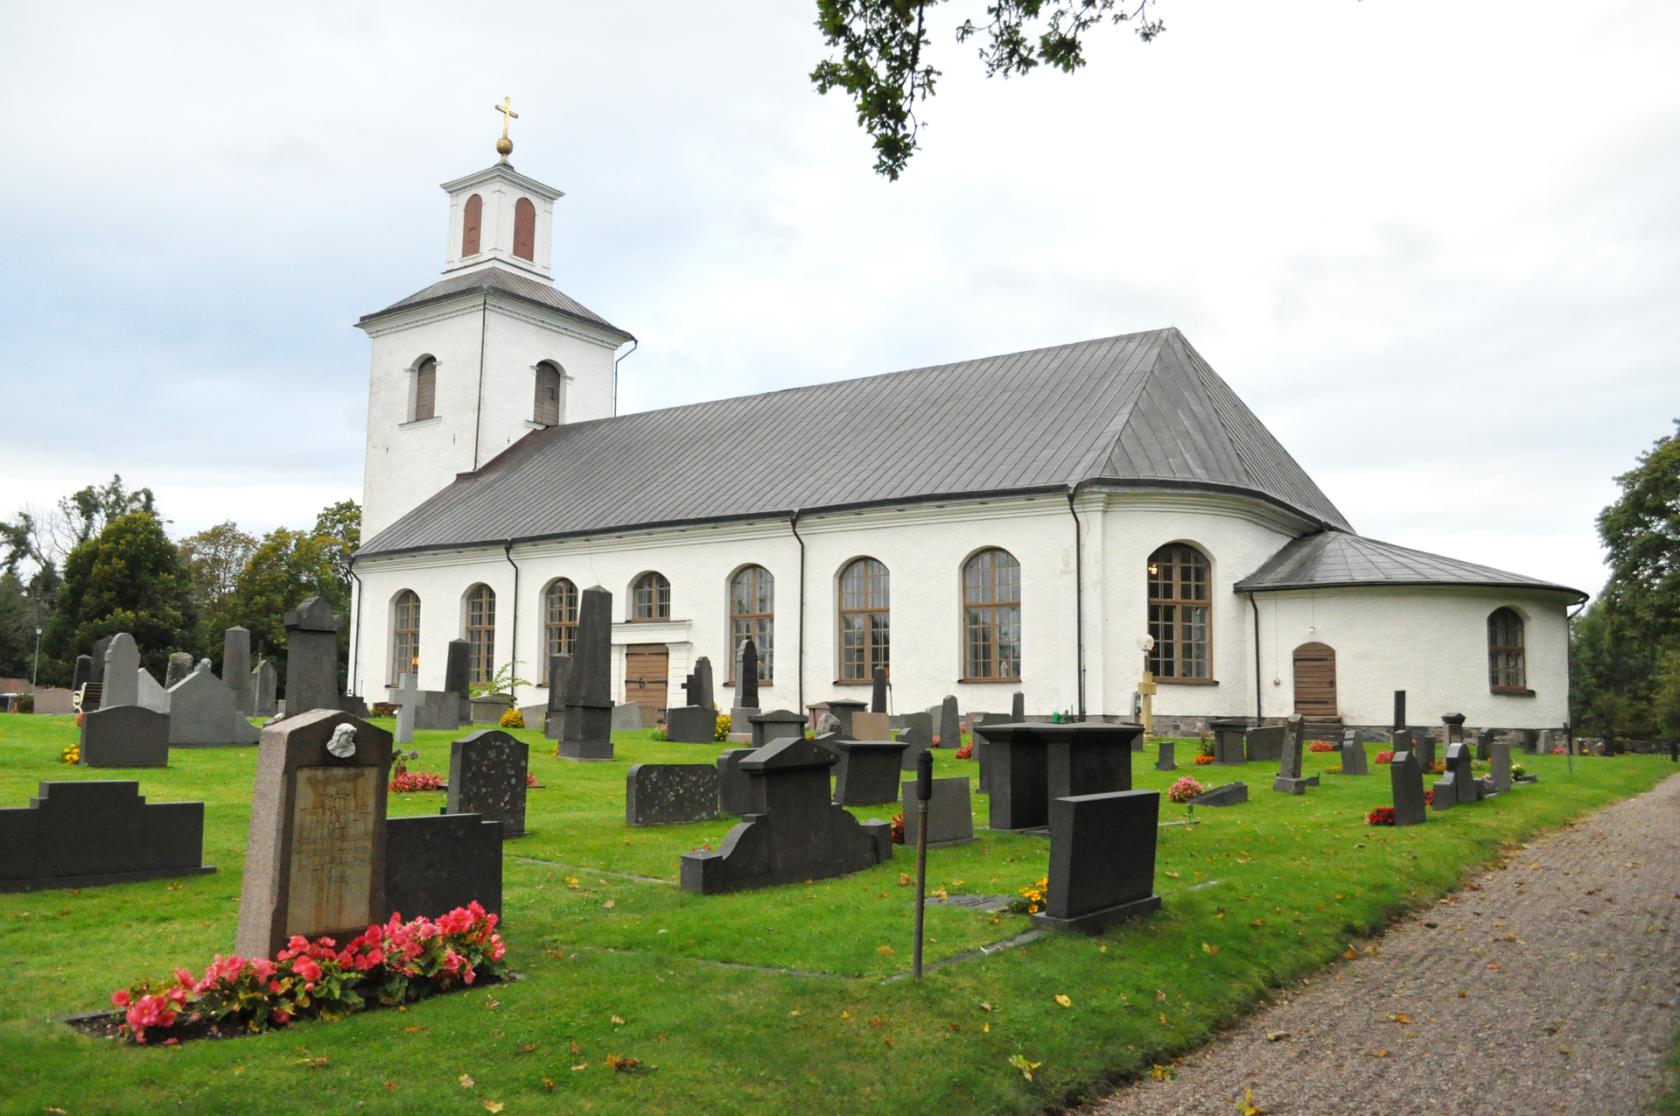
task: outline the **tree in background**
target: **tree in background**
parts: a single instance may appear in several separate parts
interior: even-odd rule
[[[199,532],[182,540],[179,545],[180,559],[191,577],[193,601],[199,620],[199,644],[206,649],[215,649],[218,661],[223,631],[234,624],[232,617],[239,578],[257,547],[257,539],[240,530],[234,522],[227,521]]]
[[[23,583],[13,570],[0,570],[0,676],[29,678],[31,670],[35,643],[33,612]]]
[[[251,630],[253,643],[277,651],[285,646],[283,614],[311,596],[321,595],[337,614],[347,614],[350,604],[349,561],[360,541],[360,507],[353,501],[343,501],[322,510],[312,531],[297,531],[281,528],[269,533],[253,550],[237,578],[227,614],[228,624],[240,624]],[[347,624],[340,632],[340,655],[342,663],[348,632]]]
[[[68,664],[98,639],[125,631],[134,636],[146,667],[159,679],[165,676],[168,654],[174,650],[194,650],[196,643],[191,578],[181,564],[176,545],[168,538],[158,517],[150,511],[134,511],[111,520],[98,533],[75,547],[64,560],[63,582],[43,640],[42,676],[47,679],[50,658],[54,682],[68,682]]]

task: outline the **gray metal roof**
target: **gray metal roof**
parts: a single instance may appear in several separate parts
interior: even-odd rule
[[[363,325],[392,313],[435,302],[469,292],[498,292],[517,299],[559,311],[566,315],[599,327],[630,340],[634,336],[617,327],[545,281],[493,266],[447,277],[378,311],[362,316],[357,325]]]
[[[1333,530],[1304,536],[1290,542],[1256,571],[1233,586],[1238,592],[1359,586],[1454,585],[1556,591],[1584,599],[1587,595],[1571,588],[1488,567]]]
[[[700,523],[956,497],[1062,491],[1071,487],[1173,486],[1247,494],[1285,508],[1320,526],[1352,530],[1337,509],[1176,329],[1162,329],[953,364],[546,428],[528,435],[473,474],[464,475],[368,541],[363,555],[581,535],[652,526]]]

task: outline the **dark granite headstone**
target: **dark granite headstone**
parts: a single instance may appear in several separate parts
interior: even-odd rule
[[[1405,717],[1406,709],[1406,690],[1395,690],[1394,695],[1394,718],[1392,727],[1393,731],[1397,732],[1405,727],[1406,721]]]
[[[1012,694],[1011,709],[1011,720],[1017,723],[1026,720],[1024,694],[1023,692],[1017,691]]]
[[[504,837],[516,837],[524,835],[529,746],[501,729],[486,729],[452,742],[447,807],[449,814],[477,814],[500,823]]]
[[[975,714],[971,730],[974,757],[978,768],[978,784],[980,793],[989,793],[990,781],[990,743],[986,735],[986,727],[990,725],[1020,723],[1012,718],[999,714]],[[908,753],[905,758],[907,771],[912,768],[914,761]]]
[[[755,749],[747,748],[735,748],[720,753],[716,762],[719,779],[719,794],[720,806],[723,812],[740,816],[764,811],[763,802],[755,797],[756,793],[762,790],[762,780],[753,779],[739,765],[754,753]]]
[[[274,716],[278,708],[278,677],[276,669],[270,661],[264,658],[252,672],[252,682],[255,708],[254,713],[259,716],[268,717]]]
[[[471,661],[471,646],[464,638],[449,641],[447,646],[444,691],[455,695],[465,702],[470,697]]]
[[[839,754],[834,801],[842,806],[863,806],[895,801],[897,795],[901,770],[901,758],[909,745],[904,741],[853,741],[843,740],[836,742]]]
[[[387,819],[385,823],[385,917],[399,913],[404,920],[420,917],[435,918],[476,901],[488,912],[502,914],[502,835],[500,823],[474,814],[451,813]]]
[[[581,591],[573,655],[566,696],[564,734],[559,743],[558,754],[563,758],[578,760],[607,760],[613,758],[611,723],[614,704],[611,693],[612,644],[611,593],[603,587],[595,586]]]
[[[1302,778],[1303,735],[1300,729],[1300,718],[1290,718],[1282,748],[1279,773],[1274,782],[1274,791],[1300,795],[1307,787],[1318,785],[1318,776]]]
[[[1133,723],[1086,722],[1069,724],[1027,722],[986,726],[990,772],[990,827],[996,829],[1039,828],[1048,822],[1051,799],[1131,789],[1131,743],[1141,735],[1143,726]]]
[[[79,747],[81,764],[90,767],[115,767],[119,768],[166,767],[168,763],[170,716],[135,704],[94,710],[83,714]]]
[[[1426,820],[1425,798],[1421,765],[1415,752],[1410,750],[1395,751],[1390,767],[1392,797],[1396,826],[1405,826],[1420,824]]]
[[[878,666],[873,669],[871,702],[869,711],[873,713],[884,714],[888,712],[888,704],[887,695],[888,685],[886,668]]]
[[[1176,770],[1175,753],[1175,742],[1169,739],[1165,739],[1158,742],[1158,753],[1155,771],[1169,771]]]
[[[148,804],[133,781],[77,781],[73,782],[42,782],[27,808],[0,809],[0,892],[79,887],[215,872],[215,868],[202,865],[203,802]]]
[[[1449,744],[1456,741],[1463,741],[1463,727],[1467,716],[1461,713],[1442,715],[1445,742]]]
[[[1463,741],[1455,741],[1447,746],[1446,761],[1446,774],[1452,785],[1456,805],[1472,804],[1480,798],[1477,780],[1472,771],[1472,759],[1469,747]]]
[[[248,716],[256,712],[256,696],[251,685],[251,643],[249,630],[243,627],[236,626],[225,629],[221,676],[223,683],[232,694],[236,709],[242,714]]]
[[[1502,740],[1494,740],[1490,746],[1490,772],[1496,792],[1508,791],[1512,784],[1512,763],[1510,742]]]
[[[1417,753],[1420,765],[1426,775],[1432,772],[1438,757],[1437,745],[1433,733],[1428,730],[1421,730],[1413,729],[1408,732],[1413,742]]]
[[[1436,781],[1431,789],[1433,793],[1430,799],[1430,803],[1435,811],[1443,811],[1449,809],[1456,804],[1456,788],[1450,774]]]
[[[259,748],[239,913],[237,952],[248,957],[271,957],[294,935],[351,938],[385,917],[386,811],[392,735],[342,711],[319,709],[293,715],[264,728]]]
[[[709,743],[715,741],[718,718],[717,712],[710,707],[681,706],[668,708],[666,716],[667,724],[667,739],[672,742],[683,743]]]
[[[719,814],[721,782],[719,767],[702,764],[634,764],[629,767],[626,779],[626,824],[639,827],[690,823],[715,819]]]
[[[966,844],[974,839],[970,781],[964,777],[932,779],[932,795],[928,804],[928,848],[940,848]],[[914,848],[917,844],[919,829],[915,781],[901,782],[901,809],[904,820],[904,840],[907,847]]]
[[[1197,806],[1222,807],[1245,803],[1249,800],[1248,788],[1242,781],[1212,788],[1199,795],[1187,800],[1187,805]]]
[[[1160,795],[1154,791],[1125,791],[1058,797],[1050,804],[1050,853],[1045,912],[1032,916],[1036,925],[1097,935],[1107,925],[1160,908],[1161,900],[1153,891]]]
[[[83,687],[92,681],[92,655],[78,655],[75,661],[71,685],[72,693],[80,692]]]
[[[1289,733],[1284,725],[1258,726],[1246,731],[1246,756],[1249,761],[1258,762],[1281,762],[1284,746]]]
[[[759,705],[759,656],[756,644],[751,637],[742,639],[737,651],[736,666],[737,706],[744,709],[757,709]]]
[[[108,636],[97,640],[93,643],[92,658],[92,668],[93,672],[91,680],[93,684],[103,686],[105,678],[106,654],[113,637]]]
[[[938,718],[936,740],[937,746],[944,748],[957,748],[961,746],[961,735],[958,705],[956,697],[947,695],[938,708]]]
[[[1369,771],[1364,747],[1356,730],[1346,730],[1341,747],[1342,761],[1342,773],[1348,775],[1368,775]]]
[[[1213,755],[1215,765],[1239,765],[1245,762],[1244,741],[1246,733],[1250,733],[1247,720],[1243,718],[1213,718],[1208,721],[1208,726],[1213,735]]]
[[[168,739],[172,747],[248,746],[258,744],[259,732],[238,710],[234,695],[209,668],[205,660],[195,671],[169,691]]]
[[[338,709],[341,693],[338,683],[338,654],[337,647],[339,620],[323,597],[316,596],[303,601],[297,608],[284,614],[284,623],[287,633],[286,707],[289,717],[317,709]]]
[[[1498,731],[1493,729],[1484,729],[1476,733],[1476,760],[1487,761],[1490,757],[1490,748],[1492,741],[1498,736]]]
[[[864,711],[866,702],[847,699],[835,699],[828,702],[828,712],[838,720],[838,731],[841,737],[847,739],[857,739],[852,717],[856,713]]]
[[[901,770],[914,770],[917,762],[916,757],[931,748],[931,741],[925,730],[912,726],[900,730],[896,738],[898,742],[907,745],[901,757]],[[980,749],[977,742],[975,754],[979,755]]]
[[[1537,730],[1521,730],[1521,745],[1525,753],[1531,755],[1536,754],[1540,749],[1540,744],[1543,734]]]
[[[571,654],[550,655],[548,677],[548,694],[546,712],[544,717],[543,732],[545,738],[557,741],[563,737],[565,698],[573,660]]]
[[[680,864],[683,890],[712,894],[836,876],[867,868],[892,857],[891,826],[887,821],[858,822],[849,811],[830,802],[829,769],[836,761],[813,742],[801,738],[778,741],[758,750],[740,765],[760,786],[753,792],[765,811],[748,815],[730,831],[720,850],[685,854]]]
[[[643,718],[643,709],[639,704],[631,702],[620,702],[613,706],[610,723],[610,728],[613,733],[636,731],[644,727]]]
[[[806,720],[794,711],[781,709],[768,711],[750,718],[753,748],[757,749],[781,739],[803,739]]]
[[[913,728],[919,730],[923,737],[931,742],[934,729],[935,718],[926,711],[921,711],[895,715],[895,722],[901,730]]]

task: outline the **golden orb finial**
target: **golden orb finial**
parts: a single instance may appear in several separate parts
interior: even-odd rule
[[[509,126],[511,119],[518,118],[519,114],[511,109],[511,97],[506,97],[501,105],[493,106],[493,110],[503,114],[503,133],[494,146],[504,163],[513,150],[513,144],[509,135]]]

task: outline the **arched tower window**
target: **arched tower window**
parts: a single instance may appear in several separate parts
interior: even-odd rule
[[[774,579],[768,570],[758,565],[750,565],[738,570],[730,580],[730,618],[729,679],[735,683],[735,652],[745,638],[753,638],[758,658],[758,673],[760,682],[770,682],[773,677],[774,599]]]
[[[630,621],[668,620],[670,616],[670,584],[664,576],[656,572],[650,571],[639,576],[632,585]]]
[[[468,257],[479,253],[481,245],[482,217],[483,202],[481,196],[475,193],[468,198],[463,208],[463,226],[461,256]]]
[[[578,607],[578,590],[573,582],[565,578],[558,578],[549,584],[544,594],[544,627],[546,655],[550,657],[559,654],[572,654],[574,650]]]
[[[473,683],[488,682],[495,675],[495,592],[482,582],[470,588],[465,597],[465,638],[469,646],[469,681]]]
[[[558,425],[560,421],[560,404],[563,375],[559,368],[551,362],[545,361],[537,364],[535,378],[535,395],[533,421],[544,426]]]
[[[391,631],[390,682],[392,686],[400,685],[400,675],[418,672],[421,603],[417,594],[406,589],[399,592],[394,599]]]
[[[1154,677],[1165,680],[1211,680],[1211,607],[1210,564],[1203,552],[1186,544],[1170,544],[1155,551],[1148,559],[1148,634],[1156,640],[1148,659]]]
[[[887,568],[878,560],[865,557],[853,560],[844,567],[839,577],[840,682],[871,682],[875,667],[889,667],[890,578]]]
[[[534,251],[536,212],[535,207],[529,199],[522,197],[515,203],[513,253],[516,257],[530,261],[534,259]]]
[[[419,421],[436,417],[436,393],[437,363],[435,359],[427,356],[415,367],[412,411],[410,421]]]
[[[1004,549],[991,548],[980,551],[969,558],[963,568],[964,641],[964,681],[1019,680],[1021,627],[1020,568],[1018,561]]]
[[[1490,688],[1495,693],[1527,693],[1523,619],[1514,609],[1503,607],[1491,613],[1487,620]]]

